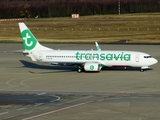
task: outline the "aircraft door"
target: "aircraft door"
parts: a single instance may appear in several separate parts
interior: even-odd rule
[[[138,62],[139,62],[139,54],[136,54],[136,56],[135,61]]]

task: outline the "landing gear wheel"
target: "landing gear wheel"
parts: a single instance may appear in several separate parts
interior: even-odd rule
[[[82,72],[82,69],[80,68],[78,68],[77,72],[80,73]]]
[[[144,72],[144,69],[140,69],[140,72]]]

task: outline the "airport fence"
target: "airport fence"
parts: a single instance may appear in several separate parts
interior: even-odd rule
[[[54,31],[150,31],[154,30],[155,31],[159,31],[160,29],[160,28],[156,27],[158,28],[119,28],[121,27],[117,28],[78,28],[80,29],[76,28],[77,29],[72,28],[68,29],[69,28],[46,28],[48,27],[44,28],[40,27],[42,28],[30,28],[30,30],[35,30],[33,31],[37,30],[35,31],[42,30],[48,31],[46,30],[51,31],[51,30]],[[16,28],[12,27],[13,28],[5,27],[7,28],[3,27],[5,28],[0,28],[0,30],[10,30],[8,31],[13,30],[19,29],[18,30],[20,29]]]
[[[17,18],[13,19],[0,19],[0,23],[5,23],[3,24],[7,23],[11,23],[20,22],[25,22],[25,18]]]

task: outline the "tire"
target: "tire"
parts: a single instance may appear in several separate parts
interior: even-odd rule
[[[140,69],[140,72],[144,72],[144,69]]]
[[[78,68],[77,72],[80,73],[81,73],[82,69],[80,68]]]

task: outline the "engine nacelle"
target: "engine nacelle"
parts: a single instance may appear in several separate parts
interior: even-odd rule
[[[84,70],[87,71],[100,71],[101,69],[101,67],[99,63],[85,63],[84,66]]]

